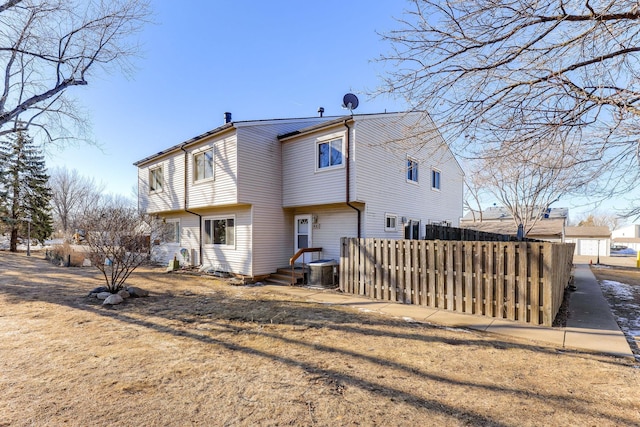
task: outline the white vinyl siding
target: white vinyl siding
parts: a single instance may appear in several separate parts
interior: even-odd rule
[[[314,206],[312,207],[295,209],[293,215],[309,214],[317,217],[317,221],[312,225],[312,230],[313,247],[322,247],[322,253],[313,256],[316,258],[340,260],[340,241],[341,237],[357,237],[357,214],[355,210],[345,206]],[[293,224],[290,235],[293,243]]]
[[[404,226],[401,222],[402,218],[419,221],[419,236],[424,233],[423,227],[430,222],[448,220],[456,227],[462,214],[463,186],[463,173],[450,151],[442,148],[436,149],[438,143],[446,146],[439,136],[429,143],[421,145],[424,140],[410,141],[406,144],[398,142],[414,129],[414,115],[389,117],[373,116],[362,119],[354,126],[357,139],[354,149],[354,154],[358,160],[354,167],[357,176],[356,193],[351,197],[366,202],[366,209],[363,215],[363,236],[370,237],[403,239],[405,234]],[[421,167],[428,171],[435,170],[441,171],[441,191],[431,191],[431,185],[407,185],[407,153],[411,153],[410,158],[418,160]],[[398,216],[397,230],[393,231],[386,228],[385,214],[390,212]]]
[[[236,134],[227,133],[226,135],[207,139],[193,147],[188,148],[191,154],[188,181],[194,183],[189,188],[189,194],[188,201],[190,209],[237,204],[237,193],[238,187]],[[201,153],[203,149],[211,150],[213,157],[213,168],[211,173],[215,175],[215,179],[197,179],[197,166],[193,163],[197,161],[197,155]]]
[[[324,135],[320,133],[302,136],[298,139],[283,142],[282,146],[283,166],[283,207],[291,207],[323,204],[344,203],[346,198],[345,192],[346,184],[346,167],[340,167],[317,169],[317,158],[318,142],[335,140],[339,138],[345,141],[346,129],[343,125],[338,125],[330,130],[326,130]],[[343,154],[343,164],[347,161],[347,157]]]
[[[291,220],[284,211],[282,203],[283,195],[282,145],[276,136],[319,123],[320,118],[311,118],[303,120],[280,120],[269,123],[247,126],[240,125],[237,131],[238,149],[238,203],[252,206],[252,237],[253,275],[260,275],[272,273],[279,267],[287,266],[292,253]]]
[[[165,223],[163,228],[164,234],[157,239],[153,239],[151,250],[151,259],[155,262],[165,265],[171,260],[175,258],[182,264],[191,264],[194,260],[190,259],[193,252],[197,258],[198,243],[190,238],[192,235],[192,227],[198,223],[197,217],[190,215],[179,214],[175,216],[169,214],[163,219]]]
[[[176,211],[183,208],[184,199],[184,158],[179,154],[172,154],[147,165],[139,167],[138,172],[138,186],[139,206],[142,211],[150,214],[171,211]],[[151,170],[162,170],[163,191],[152,191],[150,183],[151,174]]]
[[[234,245],[218,244],[203,244],[203,266],[207,269],[229,272],[245,275],[253,275],[252,266],[251,236],[252,232],[251,217],[251,211],[250,207],[235,206],[227,208],[207,211],[203,214],[203,223],[202,238],[205,239],[205,226],[204,221],[210,219],[221,219],[234,218]]]

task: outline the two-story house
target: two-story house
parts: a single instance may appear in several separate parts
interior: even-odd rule
[[[338,260],[340,253],[340,237],[420,238],[424,232],[423,225],[431,222],[449,221],[455,226],[462,212],[463,172],[432,122],[426,123],[415,113],[386,113],[363,115],[227,122],[215,129],[136,162],[139,174],[139,204],[141,209],[162,219],[171,231],[153,249],[154,258],[165,263],[176,256],[181,262],[240,275],[256,277],[273,273],[279,267],[288,265],[290,257],[301,248],[312,247],[323,248],[315,257]]]

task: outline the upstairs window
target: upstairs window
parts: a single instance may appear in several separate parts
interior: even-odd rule
[[[418,183],[418,163],[415,159],[408,158],[407,161],[407,173],[406,177],[407,181]]]
[[[343,148],[342,139],[341,138],[318,143],[318,149],[317,156],[318,160],[317,169],[322,169],[340,166],[343,164],[343,154],[342,156]]]
[[[432,189],[436,190],[440,190],[441,182],[441,172],[437,170],[433,169],[431,175],[431,185]]]
[[[194,154],[194,181],[198,181],[213,178],[213,149],[210,149]]]
[[[231,246],[235,245],[235,231],[234,218],[218,218],[216,219],[206,219],[204,222],[204,243],[206,244]]]
[[[149,170],[149,192],[158,192],[162,191],[163,187],[163,169],[160,165],[160,167],[153,168]]]

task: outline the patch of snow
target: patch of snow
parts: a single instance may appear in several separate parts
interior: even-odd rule
[[[416,323],[416,320],[410,317],[402,317],[402,320],[406,321],[404,322],[412,323]]]
[[[624,334],[634,340],[640,341],[640,305],[636,304],[636,300],[640,300],[640,287],[638,287],[616,281],[602,280],[601,285],[604,292],[613,296],[613,302],[609,297],[608,300],[616,320]]]
[[[634,287],[630,285],[618,282],[617,281],[603,280],[601,283],[602,287],[613,294],[619,299],[628,301],[634,299]]]
[[[612,255],[637,255],[637,251],[631,248],[624,248],[626,249],[614,250],[611,251]]]

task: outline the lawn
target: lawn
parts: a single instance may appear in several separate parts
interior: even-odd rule
[[[164,273],[162,268],[142,268],[130,278],[130,284],[152,291],[150,297],[131,299],[110,309],[86,294],[101,283],[96,269],[56,267],[34,255],[0,253],[0,426],[63,425],[179,426],[284,425],[332,426],[353,425],[477,425],[494,426],[585,425],[640,425],[640,370],[633,360],[574,352],[477,332],[441,328],[334,305],[312,303],[260,286],[233,286],[213,278]]]

